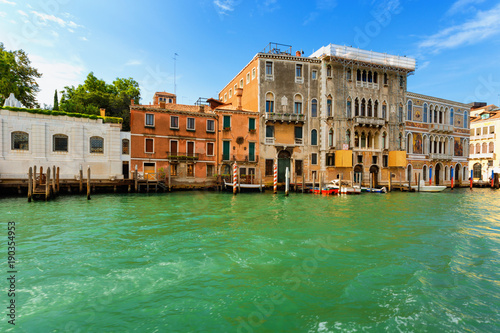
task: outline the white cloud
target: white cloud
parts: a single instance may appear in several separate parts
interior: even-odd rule
[[[84,27],[80,25],[79,25],[72,21],[66,21],[61,18],[56,16],[38,12],[36,11],[32,11],[30,12],[40,19],[40,23],[42,23],[53,22],[59,25],[60,27],[69,29],[67,30],[73,33],[75,28]]]
[[[0,12],[0,17],[6,17],[7,15],[8,14],[4,12]]]
[[[227,12],[231,12],[234,11],[235,3],[235,1],[233,0],[214,0],[214,5],[215,5],[218,12],[218,13],[224,15],[229,13]]]
[[[79,37],[80,40],[84,41],[88,41],[89,40],[85,37]]]
[[[437,52],[444,49],[448,49],[476,43],[495,35],[500,34],[500,3],[496,6],[488,11],[480,11],[471,19],[463,24],[457,25],[444,29],[437,33],[424,39],[419,45],[420,48],[430,48]]]
[[[478,4],[484,2],[484,0],[457,0],[450,8],[447,13],[447,15],[453,15],[459,12],[465,11],[471,7],[471,5]]]
[[[25,12],[21,10],[16,11],[21,15],[27,17],[28,17],[28,14]]]
[[[16,3],[11,1],[5,0],[0,0],[0,3],[11,5],[16,5]]]
[[[124,65],[127,66],[133,66],[142,65],[142,61],[141,60],[131,59]]]
[[[419,71],[424,69],[428,67],[430,65],[430,61],[427,61],[423,62],[420,66],[419,64],[418,69]]]
[[[85,80],[85,68],[79,59],[75,59],[71,62],[66,61],[62,62],[47,59],[37,55],[30,55],[30,59],[33,67],[37,68],[39,72],[43,74],[42,78],[37,80],[40,88],[40,91],[37,96],[39,103],[43,105],[43,103],[51,105],[53,104],[54,91],[57,89],[59,91],[63,90],[65,86],[76,86]]]
[[[310,12],[304,21],[303,24],[304,26],[309,24],[316,20],[316,19],[318,16],[319,15],[318,12]]]

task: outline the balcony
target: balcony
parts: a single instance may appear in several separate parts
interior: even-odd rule
[[[477,154],[472,154],[468,157],[471,159],[494,159],[494,153],[481,153]]]
[[[487,134],[481,135],[471,136],[470,140],[476,140],[489,139],[493,139],[495,138],[495,134],[493,133],[489,134]]]
[[[356,81],[356,87],[368,88],[373,89],[379,89],[379,84],[377,83],[361,81]]]
[[[298,145],[302,145],[303,143],[303,139],[301,138],[295,138],[295,144]]]
[[[195,153],[189,153],[171,152],[167,152],[167,159],[171,161],[175,161],[179,162],[186,161],[197,161],[199,158],[199,154]]]
[[[430,132],[441,133],[452,133],[453,131],[453,125],[431,123],[429,127],[430,131]]]
[[[436,153],[432,153],[428,155],[431,160],[440,160],[445,161],[452,160],[453,156],[454,155],[448,154],[442,154]]]
[[[265,113],[264,117],[266,121],[270,121],[275,122],[277,121],[282,122],[293,122],[297,123],[301,122],[305,122],[306,116],[303,114],[278,113]]]
[[[236,163],[258,163],[258,156],[254,155],[250,156],[251,155],[247,155],[239,156],[233,155],[232,158],[233,161],[236,161]]]
[[[385,120],[381,118],[364,117],[360,116],[355,116],[354,119],[355,125],[365,126],[372,127],[380,127],[384,126],[385,122]]]

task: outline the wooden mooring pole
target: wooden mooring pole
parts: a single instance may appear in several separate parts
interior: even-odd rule
[[[32,197],[33,179],[32,181],[33,176],[32,171],[32,167],[29,168],[28,177],[28,202],[31,202]]]
[[[137,165],[135,165],[134,178],[134,191],[137,192],[138,190],[138,169]]]
[[[79,177],[79,193],[82,193],[83,189],[83,170],[81,165],[80,164]]]
[[[36,164],[33,169],[33,183],[32,185],[33,193],[36,189],[37,184],[36,180],[37,170]]]
[[[59,193],[60,189],[60,177],[59,179],[60,173],[60,167],[57,167],[57,172],[56,170],[57,174],[56,179],[57,193]]]
[[[90,194],[91,192],[91,171],[90,166],[88,166],[87,175],[87,200],[91,200]]]
[[[46,201],[49,200],[50,196],[50,167],[48,167],[47,170],[45,188],[45,199]]]
[[[290,180],[289,169],[290,168],[286,167],[285,174],[285,196],[288,196],[289,192],[289,186]]]
[[[52,194],[55,198],[56,192],[56,168],[57,167],[53,166],[52,171]]]
[[[262,192],[262,179],[261,170],[259,167],[258,171],[259,169],[259,176],[260,180],[259,187],[260,192]]]

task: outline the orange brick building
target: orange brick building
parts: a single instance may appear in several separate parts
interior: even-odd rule
[[[212,185],[215,181],[215,176],[217,168],[216,142],[217,136],[217,115],[206,105],[183,105],[175,103],[175,95],[164,93],[156,93],[153,105],[131,105],[130,109],[131,115],[131,170],[135,170],[136,165],[139,173],[150,179],[154,176],[149,174],[157,174],[161,177],[171,175],[172,185],[179,184],[187,185],[194,184]],[[171,103],[166,103],[169,99]]]

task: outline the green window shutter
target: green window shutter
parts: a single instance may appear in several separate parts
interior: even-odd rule
[[[250,142],[249,145],[249,161],[255,161],[255,144],[254,142]]]
[[[295,128],[295,138],[300,139],[302,139],[302,127],[298,126],[296,127]]]
[[[230,116],[223,116],[223,127],[226,128],[230,128],[231,126],[231,120]]]
[[[255,118],[249,118],[249,130],[254,130],[256,129],[255,124]]]
[[[230,141],[223,141],[223,160],[229,160],[230,148]]]

